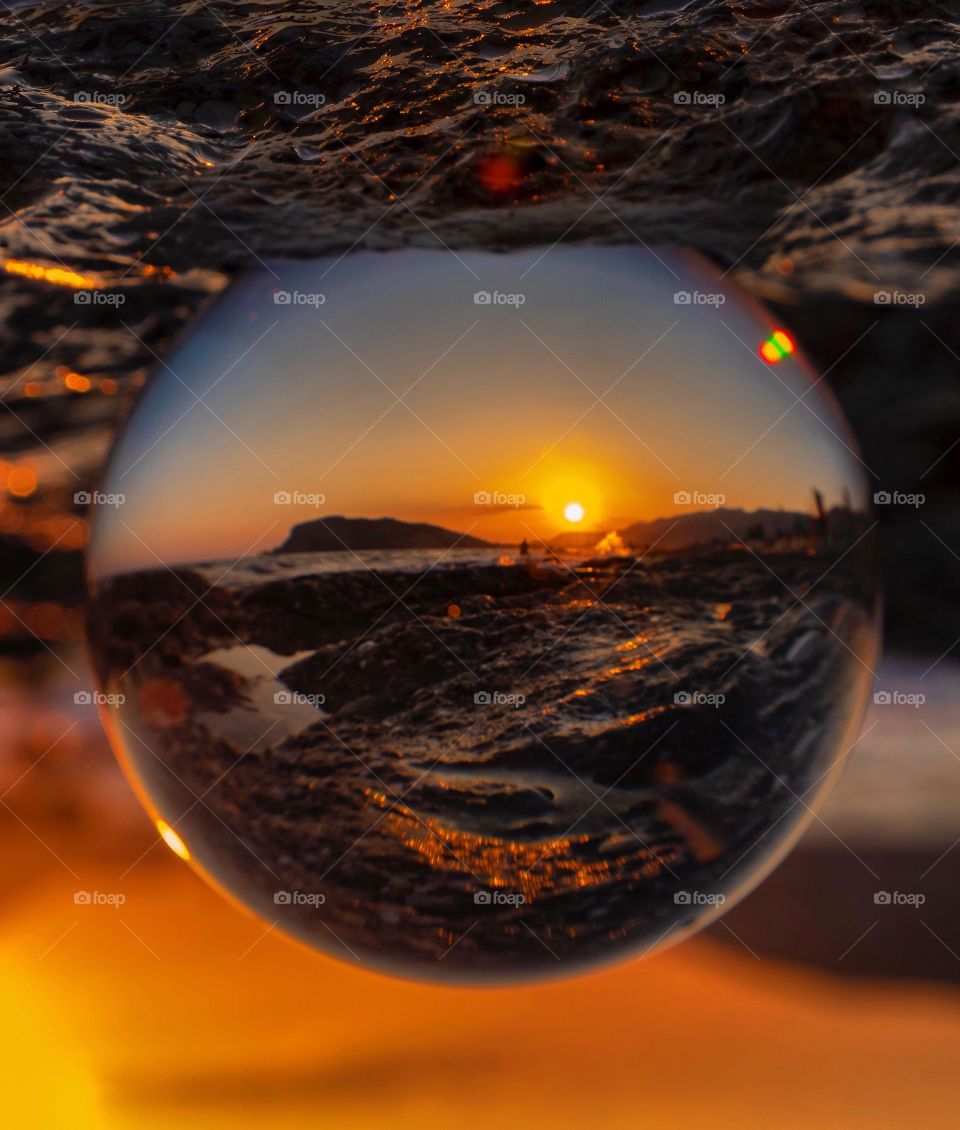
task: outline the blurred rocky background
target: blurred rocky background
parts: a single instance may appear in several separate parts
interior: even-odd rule
[[[275,257],[310,257],[408,245],[493,248],[584,239],[693,246],[778,313],[835,391],[855,431],[873,491],[923,496],[922,505],[878,504],[884,556],[888,663],[880,673],[893,687],[924,687],[929,712],[872,711],[851,766],[821,822],[777,874],[712,930],[715,937],[752,953],[813,961],[836,972],[956,979],[960,963],[950,847],[960,838],[957,698],[960,633],[960,224],[960,79],[957,4],[880,0],[862,8],[829,0],[665,3],[467,0],[373,4],[360,0],[263,0],[259,4],[57,1],[8,7],[0,32],[0,644],[4,730],[4,833],[19,862],[2,879],[9,893],[54,863],[25,829],[40,828],[58,859],[74,843],[113,860],[122,830],[139,819],[89,711],[80,716],[71,696],[89,678],[79,656],[87,504],[120,417],[173,342],[236,275]],[[923,923],[908,907],[881,914],[872,894],[886,888],[927,893]]]

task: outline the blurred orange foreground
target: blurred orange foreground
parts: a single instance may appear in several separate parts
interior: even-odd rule
[[[807,973],[702,941],[586,978],[507,990],[455,990],[399,982],[356,970],[298,948],[228,905],[139,827],[123,865],[90,859],[79,884],[23,827],[9,837],[9,862],[36,876],[7,899],[8,928],[0,955],[0,1006],[3,1022],[3,1086],[7,1125],[55,1130],[184,1127],[376,1127],[585,1127],[838,1128],[955,1127],[955,1073],[960,1031],[960,997],[937,987],[867,983]],[[75,889],[117,890],[117,877],[147,845],[149,853],[122,881],[127,900],[122,907],[76,905]]]

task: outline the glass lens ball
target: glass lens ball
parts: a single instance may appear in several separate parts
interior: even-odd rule
[[[156,370],[116,442],[98,497],[89,555],[89,634],[111,740],[165,840],[211,881],[278,928],[332,955],[402,975],[452,981],[499,981],[570,973],[669,944],[708,923],[756,885],[793,844],[829,789],[858,730],[877,646],[877,585],[867,488],[854,441],[836,405],[787,330],[704,261],[685,251],[564,244],[501,253],[410,249],[274,264],[237,282]]]

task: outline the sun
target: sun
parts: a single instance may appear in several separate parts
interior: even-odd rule
[[[567,503],[564,509],[564,515],[567,520],[572,523],[578,523],[584,519],[585,513],[583,506],[578,502],[572,501]]]

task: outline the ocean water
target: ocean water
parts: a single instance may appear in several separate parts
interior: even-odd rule
[[[518,548],[505,546],[481,549],[419,550],[344,551],[340,552],[264,554],[232,561],[220,561],[190,566],[211,583],[229,588],[256,585],[273,580],[280,580],[364,570],[397,574],[419,575],[427,570],[475,565],[514,564],[521,558]],[[572,567],[583,559],[583,555],[569,555],[559,560],[564,563],[555,567]],[[542,558],[542,554],[535,552],[534,557]]]

